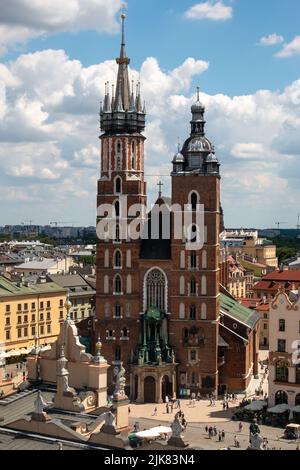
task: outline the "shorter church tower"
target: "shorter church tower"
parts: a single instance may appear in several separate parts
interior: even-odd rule
[[[213,145],[205,135],[205,108],[201,103],[198,89],[196,102],[192,107],[191,133],[189,137],[173,159],[172,186],[172,205],[179,204],[182,210],[186,207],[192,212],[192,226],[182,234],[182,240],[173,237],[172,244],[172,291],[170,301],[171,308],[170,331],[171,344],[177,345],[176,352],[176,361],[180,363],[178,370],[178,384],[180,389],[209,393],[218,391],[218,361],[219,283],[219,240],[220,218],[220,185],[219,164]],[[203,239],[201,245],[193,250],[187,249],[187,244],[197,232],[203,234]],[[204,212],[204,228],[197,227],[197,213],[201,207]]]

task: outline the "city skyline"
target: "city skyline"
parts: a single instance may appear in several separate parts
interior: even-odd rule
[[[299,175],[297,163],[299,156],[299,121],[300,80],[298,71],[300,47],[296,21],[297,1],[288,0],[283,13],[278,1],[272,1],[272,20],[268,15],[271,3],[231,1],[207,2],[186,1],[178,6],[176,1],[157,2],[128,0],[126,32],[128,54],[131,59],[131,76],[136,83],[140,79],[148,113],[145,134],[147,138],[145,163],[150,205],[158,194],[157,183],[162,179],[165,195],[169,195],[171,163],[179,138],[181,143],[187,138],[190,107],[196,98],[196,85],[200,85],[202,102],[206,106],[207,134],[215,143],[217,155],[221,163],[222,197],[226,226],[275,227],[276,221],[281,221],[284,228],[296,227],[299,195]],[[1,225],[17,224],[30,219],[36,224],[47,224],[51,220],[78,220],[81,225],[95,225],[96,211],[95,190],[100,171],[99,128],[97,120],[106,80],[113,82],[117,66],[113,58],[118,55],[120,40],[120,1],[85,1],[77,8],[78,2],[70,0],[51,13],[49,1],[38,8],[24,0],[14,0],[4,8],[0,28],[1,61],[0,70],[1,95],[0,108],[1,216]],[[246,21],[256,26],[244,31]],[[291,207],[287,215],[285,205]]]

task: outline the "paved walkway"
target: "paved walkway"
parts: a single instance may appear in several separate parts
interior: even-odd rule
[[[238,402],[236,404],[229,402],[229,411],[223,411],[222,401],[217,401],[215,406],[210,406],[209,400],[201,400],[200,402],[196,402],[194,407],[190,404],[189,400],[180,400],[181,406],[181,410],[184,414],[186,419],[189,423],[207,423],[205,422],[214,423],[227,422],[231,420],[232,415]],[[158,421],[168,422],[174,419],[175,413],[180,410],[174,407],[173,413],[166,413],[166,404],[130,404],[130,417],[137,419],[141,417],[148,418]],[[157,416],[154,415],[155,406],[157,409]]]

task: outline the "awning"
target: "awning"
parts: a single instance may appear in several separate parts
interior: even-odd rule
[[[229,348],[229,346],[223,338],[219,335],[218,338],[218,347],[224,347]]]
[[[17,357],[22,355],[26,355],[29,354],[30,351],[29,350],[25,348],[20,348],[22,349],[16,350],[14,349],[6,352],[1,356],[6,358]]]
[[[158,426],[156,427],[152,428],[149,430],[155,433],[164,434],[172,433],[172,429],[170,427],[162,426]]]
[[[144,430],[146,431],[141,431],[134,434],[138,437],[145,438],[155,438],[160,437],[160,433],[156,432],[151,431],[153,430]]]
[[[287,411],[290,411],[290,407],[286,404],[280,404],[275,406],[271,408],[268,408],[267,410],[268,412],[273,413],[279,414],[283,413]]]
[[[245,406],[244,410],[255,411],[262,411],[264,407],[268,406],[266,401],[258,400],[253,400],[249,405]]]

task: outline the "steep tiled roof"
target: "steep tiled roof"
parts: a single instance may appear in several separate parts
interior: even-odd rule
[[[293,282],[300,282],[300,270],[289,270],[281,271],[277,270],[263,277],[263,280],[270,280],[284,282],[288,282],[286,281]]]
[[[232,298],[225,295],[225,294],[221,293],[221,311],[235,318],[236,320],[245,324],[251,328],[253,328],[259,318],[259,316],[256,312],[245,307],[238,302]]]

